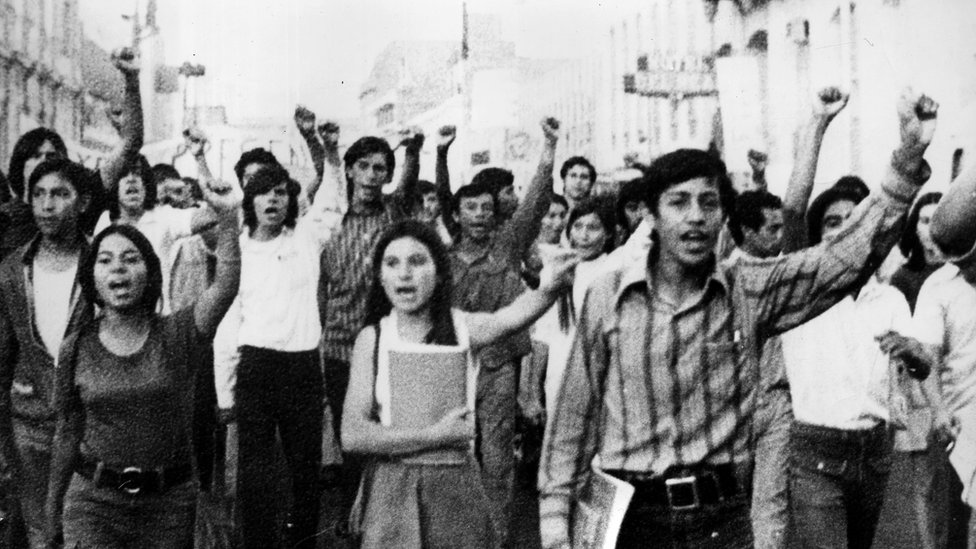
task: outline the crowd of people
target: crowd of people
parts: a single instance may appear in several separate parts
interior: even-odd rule
[[[150,165],[142,155],[143,122],[137,65],[124,53],[112,57],[125,82],[117,151],[94,172],[70,160],[62,137],[47,128],[31,130],[16,143],[0,195],[0,454],[14,547],[192,547],[200,515],[199,496],[220,485],[222,443],[236,444],[235,545],[258,548],[321,546],[324,531],[364,548],[487,548],[520,546],[511,528],[518,467],[538,478],[539,535],[545,549],[579,547],[576,512],[597,470],[632,484],[635,491],[620,528],[617,547],[870,548],[894,469],[911,488],[912,528],[924,548],[976,547],[972,508],[976,503],[976,168],[962,172],[944,193],[916,195],[931,173],[924,157],[938,119],[935,101],[906,89],[897,106],[900,137],[885,178],[875,183],[847,175],[812,199],[821,141],[849,98],[837,88],[825,88],[813,100],[811,117],[799,129],[794,167],[783,199],[767,191],[764,154],[751,151],[752,179],[736,189],[716,151],[681,149],[660,156],[606,193],[596,193],[597,167],[572,150],[556,172],[560,122],[544,118],[539,167],[520,198],[511,171],[489,166],[453,191],[447,161],[457,130],[447,125],[436,136],[435,182],[419,179],[423,133],[403,133],[401,175],[391,192],[397,157],[387,139],[364,136],[340,153],[339,127],[298,106],[294,120],[315,164],[315,180],[299,184],[267,149],[246,150],[235,166],[236,183],[215,181],[207,164],[205,135],[191,127],[184,134],[199,177],[185,179],[169,164]],[[466,397],[430,424],[406,427],[393,420],[392,380],[406,351],[462,355]],[[323,448],[332,440],[341,447],[342,461],[323,465]],[[287,480],[287,510],[275,496],[278,466]],[[343,520],[321,525],[324,504]],[[535,463],[528,448],[533,433],[540,444]],[[235,424],[236,441],[215,436]],[[449,450],[456,459],[422,459]],[[897,271],[881,268],[896,253]],[[323,500],[322,485],[338,487]]]

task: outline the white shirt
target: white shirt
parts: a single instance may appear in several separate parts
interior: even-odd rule
[[[288,352],[309,351],[317,348],[321,332],[317,294],[320,271],[320,258],[322,250],[341,218],[340,214],[319,216],[317,212],[311,212],[298,219],[295,229],[284,228],[280,235],[269,241],[256,241],[245,232],[241,237],[241,275],[238,299],[240,325],[238,331],[238,344]]]
[[[35,320],[36,327],[43,343],[57,365],[60,347],[65,334],[71,313],[72,297],[77,269],[77,261],[70,268],[60,272],[47,270],[39,268],[35,259],[33,270],[33,293]]]
[[[804,423],[847,430],[868,429],[889,418],[889,357],[881,351],[875,337],[891,329],[903,333],[910,324],[910,311],[904,296],[893,287],[872,280],[859,291],[857,299],[848,296],[819,316],[781,336],[784,359],[791,392],[795,419]]]
[[[192,234],[192,218],[197,209],[177,209],[167,205],[159,205],[152,209],[145,211],[135,225],[140,232],[147,237],[160,261],[162,271],[163,293],[162,291],[163,314],[169,314],[169,299],[170,277],[175,259],[175,245],[178,240]],[[96,235],[110,225],[109,212],[105,210],[100,217],[95,228]]]
[[[932,274],[923,284],[918,296],[911,334],[921,342],[934,347],[940,360],[939,371],[932,375],[940,375],[945,405],[959,422],[961,428],[950,460],[963,484],[963,499],[971,506],[976,506],[976,401],[976,287],[967,282],[956,265],[949,263]]]

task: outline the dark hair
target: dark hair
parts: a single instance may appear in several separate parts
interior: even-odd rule
[[[437,188],[432,182],[425,180],[418,180],[414,189],[412,196],[408,197],[412,211],[418,211],[422,209],[423,205],[423,196],[430,194],[437,194]]]
[[[553,204],[558,204],[568,211],[569,209],[568,201],[562,195],[554,194],[550,194],[550,206]]]
[[[859,177],[855,175],[845,175],[838,179],[836,183],[833,186],[837,188],[851,191],[852,193],[860,195],[862,200],[869,195],[870,190],[866,183]]]
[[[487,181],[473,181],[469,184],[461,187],[453,194],[451,206],[453,213],[459,213],[460,209],[460,203],[463,198],[468,198],[481,196],[486,194],[492,197],[493,210],[497,215],[498,209],[498,201],[497,194],[493,192],[491,187]]]
[[[504,188],[514,185],[514,176],[511,171],[502,168],[494,167],[487,167],[478,172],[471,180],[471,185],[480,184],[487,185],[491,192],[496,198]]]
[[[360,159],[376,153],[381,153],[384,157],[387,168],[387,182],[391,181],[395,169],[396,161],[394,153],[389,144],[385,139],[373,136],[365,136],[354,142],[346,151],[343,157],[344,166],[348,168],[352,166]],[[346,177],[346,188],[347,196],[351,201],[353,194],[353,181],[348,177]]]
[[[62,157],[67,157],[67,149],[63,140],[59,134],[47,128],[37,128],[23,134],[15,144],[11,154],[8,172],[9,186],[11,190],[17,197],[21,197],[25,190],[25,183],[23,175],[24,167],[28,159],[35,154],[44,142],[50,142]]]
[[[129,161],[121,172],[119,178],[112,182],[109,192],[108,201],[108,210],[110,215],[110,219],[114,221],[119,218],[120,214],[119,195],[119,185],[122,179],[133,173],[140,177],[145,191],[145,197],[143,203],[144,210],[151,210],[157,205],[157,188],[153,176],[152,170],[146,158],[140,154]]]
[[[568,240],[574,222],[580,218],[592,214],[596,215],[607,234],[603,252],[608,254],[614,247],[615,226],[612,217],[603,204],[596,200],[592,199],[587,199],[579,203],[570,211],[565,229]]]
[[[239,182],[243,183],[244,172],[248,166],[255,163],[270,166],[278,166],[280,164],[276,157],[269,151],[263,148],[254,148],[243,153],[235,165],[234,170],[236,176]]]
[[[867,196],[861,189],[847,185],[839,186],[835,185],[822,192],[811,204],[807,212],[807,220],[808,239],[811,246],[819,244],[822,240],[822,221],[827,209],[833,204],[840,201],[850,201],[857,205]]]
[[[759,230],[766,222],[763,210],[768,209],[778,210],[783,207],[782,201],[778,196],[763,190],[741,192],[737,197],[734,210],[729,217],[728,226],[736,245],[741,245],[744,238],[743,228],[749,228],[755,231]]]
[[[906,267],[918,272],[927,266],[924,250],[918,237],[917,230],[921,209],[926,206],[938,204],[944,194],[938,192],[930,192],[919,197],[913,205],[899,243],[900,252],[908,259]]]
[[[187,184],[189,187],[191,195],[195,201],[200,201],[204,200],[203,192],[197,179],[190,177],[182,177],[183,182]]]
[[[629,231],[630,229],[625,210],[626,204],[631,202],[646,203],[646,196],[647,192],[645,188],[646,180],[642,177],[627,181],[622,185],[616,199],[615,208],[616,219],[618,224]]]
[[[147,283],[143,294],[138,306],[145,314],[151,314],[155,312],[162,294],[162,271],[160,261],[150,242],[139,230],[132,226],[124,224],[111,224],[95,236],[91,246],[81,264],[78,278],[84,296],[89,302],[104,307],[104,302],[99,295],[96,288],[94,278],[94,268],[102,241],[109,235],[118,234],[133,243],[142,256],[147,268]]]
[[[565,179],[567,172],[573,167],[579,165],[586,167],[589,173],[591,184],[595,184],[597,175],[595,167],[591,164],[589,160],[582,156],[574,156],[564,161],[560,169],[560,178]]]
[[[453,289],[450,261],[448,250],[436,232],[426,224],[416,220],[407,219],[395,223],[383,232],[376,244],[372,256],[372,270],[371,285],[368,293],[365,326],[375,325],[392,310],[392,305],[382,285],[381,279],[382,259],[388,246],[394,241],[401,238],[413,238],[426,247],[433,258],[437,280],[430,299],[430,311],[432,323],[432,330],[428,337],[428,343],[440,345],[458,345],[457,336],[454,328],[451,308]]]
[[[51,174],[57,174],[61,176],[71,184],[79,195],[91,197],[93,190],[93,173],[82,165],[64,158],[59,158],[45,161],[36,167],[29,178],[27,191],[28,201],[32,199],[33,191],[40,179]]]
[[[170,164],[160,163],[153,166],[151,170],[154,183],[157,186],[167,180],[173,179],[182,180],[182,179],[178,171]]]
[[[298,215],[298,196],[301,190],[301,186],[291,178],[287,170],[279,165],[261,167],[253,176],[245,187],[242,205],[244,222],[251,234],[257,227],[257,217],[254,208],[254,197],[267,193],[282,183],[286,183],[286,188],[288,195],[288,204],[284,222],[284,226],[294,229]]]
[[[706,178],[717,182],[721,207],[726,216],[733,211],[736,194],[723,162],[718,158],[706,151],[695,149],[679,149],[670,153],[660,156],[647,168],[643,180],[645,184],[645,202],[652,212],[657,213],[660,196],[672,186],[697,178]]]

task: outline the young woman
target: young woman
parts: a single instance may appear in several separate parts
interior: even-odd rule
[[[568,202],[563,196],[553,194],[550,198],[550,204],[547,212],[540,222],[539,233],[529,250],[522,267],[522,276],[529,285],[533,286],[537,284],[538,275],[542,267],[542,263],[539,250],[540,246],[551,245],[558,245],[562,234],[566,226],[566,220],[569,210]]]
[[[47,502],[47,536],[52,544],[63,534],[66,547],[191,547],[196,496],[190,435],[193,384],[192,357],[204,348],[237,292],[240,269],[237,216],[239,199],[228,187],[213,184],[206,197],[220,218],[215,281],[194,306],[164,317],[156,313],[163,283],[160,262],[147,238],[133,226],[113,225],[98,235],[78,272],[85,299],[101,307],[101,314],[64,341],[56,375],[55,404],[57,421]]]
[[[452,281],[448,253],[436,233],[420,222],[408,220],[395,224],[379,239],[373,255],[373,272],[367,325],[360,333],[353,349],[351,379],[343,413],[342,442],[345,451],[373,457],[363,476],[359,503],[354,507],[353,527],[360,527],[363,548],[410,547],[484,548],[497,546],[486,496],[470,448],[475,432],[474,403],[477,366],[473,359],[475,350],[527,325],[551,304],[575,262],[573,252],[556,253],[543,271],[539,290],[525,292],[510,305],[494,313],[465,313],[450,307]],[[467,405],[449,411],[435,424],[419,428],[392,427],[390,377],[398,365],[391,360],[393,350],[455,348],[467,354]],[[455,465],[425,465],[407,462],[403,457],[451,446],[468,449],[468,459]]]
[[[571,291],[565,292],[551,309],[536,323],[536,337],[544,341],[549,349],[544,376],[545,410],[551,410],[554,405],[575,332],[576,321],[581,311],[587,287],[604,271],[603,264],[614,243],[614,219],[593,199],[581,202],[570,212],[566,228],[566,233],[571,247],[580,257]]]
[[[905,230],[899,243],[899,249],[908,261],[896,271],[891,280],[891,285],[900,290],[905,296],[910,306],[914,310],[916,299],[925,279],[947,262],[944,256],[932,239],[930,229],[932,219],[943,193],[934,192],[925,194],[918,198],[910,212]]]
[[[121,170],[121,176],[109,186],[108,208],[100,217],[95,227],[96,234],[112,224],[124,224],[134,226],[148,238],[161,262],[163,276],[162,311],[165,315],[170,309],[170,277],[175,257],[175,243],[180,239],[213,227],[216,222],[216,214],[208,208],[177,209],[169,205],[157,205],[157,189],[149,162],[140,155]]]
[[[278,529],[274,501],[267,496],[276,488],[268,473],[276,462],[276,432],[280,435],[292,486],[292,511],[288,547],[314,547],[319,505],[318,476],[321,454],[323,407],[323,381],[317,348],[321,333],[317,296],[321,252],[340,220],[339,214],[328,215],[326,199],[317,198],[303,216],[298,216],[300,185],[289,177],[288,171],[278,165],[262,167],[245,183],[243,207],[245,232],[240,238],[242,273],[238,300],[227,321],[237,323],[239,354],[235,397],[239,434],[238,494],[245,547],[264,548],[277,546]]]

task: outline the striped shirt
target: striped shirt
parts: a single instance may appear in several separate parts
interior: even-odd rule
[[[864,200],[837,237],[818,247],[767,260],[729,262],[716,265],[697,298],[677,308],[657,299],[647,266],[656,254],[601,278],[589,289],[544,447],[539,476],[541,533],[544,547],[568,547],[571,504],[595,455],[604,469],[659,474],[676,465],[751,461],[752,420],[760,381],[759,359],[764,340],[817,316],[867,279],[897,240],[909,202],[928,173],[927,166],[914,177],[890,169],[881,191]]]
[[[371,257],[376,240],[385,228],[404,215],[393,195],[384,195],[383,207],[356,213],[352,208],[346,213],[336,234],[325,247],[321,256],[321,269],[318,298],[323,329],[321,344],[323,358],[348,362],[356,336],[363,326],[366,314],[367,296],[370,287]]]

